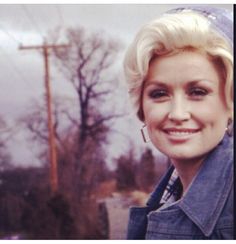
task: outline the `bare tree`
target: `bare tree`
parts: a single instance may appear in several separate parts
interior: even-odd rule
[[[83,228],[86,235],[91,237],[91,232],[87,232],[92,228],[96,234],[100,227],[96,223],[96,212],[99,208],[96,199],[90,199],[96,194],[92,194],[103,179],[104,171],[108,171],[105,160],[106,151],[104,149],[111,126],[113,120],[123,115],[115,112],[114,102],[114,93],[117,87],[118,77],[115,65],[117,60],[118,54],[121,47],[118,42],[105,37],[100,33],[89,33],[81,28],[69,29],[65,31],[66,36],[69,42],[70,46],[64,49],[56,49],[51,52],[52,61],[56,63],[58,69],[65,78],[65,82],[69,82],[72,86],[75,92],[75,97],[68,99],[53,96],[54,129],[57,146],[59,182],[59,190],[70,199],[70,204],[79,228]],[[30,108],[28,113],[21,119],[27,127],[33,137],[31,138],[42,145],[47,143],[47,136],[46,115],[44,106],[38,105]],[[50,38],[55,42],[58,38],[56,30]]]
[[[155,171],[155,164],[157,164],[156,160],[152,153],[151,149],[147,148],[143,153],[141,156],[140,161],[137,167],[136,172],[136,181],[139,188],[139,189],[144,191],[149,192],[153,189],[154,186],[157,181],[158,173],[156,169]]]
[[[79,120],[75,120],[72,116],[68,114],[68,118],[78,127],[79,134],[78,141],[80,147],[79,151],[81,154],[88,138],[98,139],[95,137],[104,132],[102,128],[105,122],[115,118],[114,110],[111,110],[110,113],[104,113],[105,109],[111,108],[112,102],[112,94],[117,85],[117,78],[113,68],[116,62],[118,53],[121,47],[121,45],[116,41],[104,38],[101,33],[88,33],[82,28],[75,29],[68,29],[65,34],[69,42],[70,46],[64,49],[55,49],[54,52],[58,66],[68,81],[70,81],[76,92],[77,96]],[[53,36],[55,40],[57,37]]]
[[[64,49],[55,49],[53,53],[57,66],[64,76],[72,85],[76,93],[76,104],[77,112],[71,112],[65,109],[63,112],[76,131],[73,142],[74,148],[75,170],[79,179],[85,184],[90,184],[92,175],[91,171],[94,167],[94,162],[99,163],[104,156],[102,150],[102,146],[105,142],[110,129],[109,122],[118,117],[123,116],[114,112],[114,92],[117,86],[118,81],[115,66],[121,45],[118,41],[105,38],[104,33],[91,33],[87,32],[82,28],[70,29],[65,30],[65,35],[70,45]],[[51,38],[56,42],[59,37],[55,34],[59,32],[54,32],[55,35]],[[63,141],[58,133],[56,139]]]
[[[11,137],[13,132],[12,129],[9,128],[6,122],[3,118],[4,117],[0,116],[0,170],[4,170],[7,169],[12,166],[11,163],[11,157],[7,149],[7,145],[6,147],[7,142]]]
[[[66,189],[72,187],[76,188],[80,198],[89,197],[91,192],[96,186],[99,177],[95,169],[104,169],[105,161],[105,153],[104,146],[107,142],[107,137],[109,134],[113,120],[124,115],[115,112],[115,107],[114,94],[116,90],[118,82],[118,74],[117,67],[115,66],[121,46],[118,41],[107,38],[101,33],[90,33],[81,28],[65,30],[65,35],[70,45],[66,48],[56,49],[51,52],[52,60],[67,82],[73,86],[75,96],[69,99],[59,98],[54,99],[53,109],[54,115],[54,129],[57,142],[57,148],[60,180]],[[46,145],[47,136],[46,117],[45,109],[41,106],[37,105],[30,109],[30,114],[24,116],[23,120],[29,130],[32,134],[34,140]],[[50,34],[50,39],[54,42],[58,41],[57,30]]]
[[[126,155],[121,155],[117,160],[116,178],[117,182],[117,189],[120,190],[133,190],[137,188],[136,177],[137,159],[135,159],[134,153],[134,149],[135,148],[131,147],[130,148]]]

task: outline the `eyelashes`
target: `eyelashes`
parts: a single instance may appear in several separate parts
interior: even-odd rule
[[[168,96],[168,95],[167,91],[160,89],[153,89],[155,90],[151,90],[148,94],[150,98],[157,99],[161,97],[163,97]]]
[[[209,94],[209,92],[207,89],[200,87],[191,87],[185,91],[185,93],[189,98],[196,99],[198,100],[203,98]],[[166,89],[160,88],[162,89],[156,88],[154,89],[150,89],[152,90],[148,91],[148,97],[152,99],[159,100],[163,100],[168,99],[168,97],[172,96],[170,92]]]
[[[204,89],[206,88],[201,88],[195,87],[197,88],[191,88],[189,94],[193,96],[206,96],[208,94],[208,90]]]

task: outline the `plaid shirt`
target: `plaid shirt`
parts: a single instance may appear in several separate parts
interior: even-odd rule
[[[181,198],[182,192],[183,190],[181,182],[177,172],[175,168],[169,180],[165,190],[163,194],[161,199],[160,204],[162,204],[161,208],[167,207],[168,206],[173,203],[177,201]]]

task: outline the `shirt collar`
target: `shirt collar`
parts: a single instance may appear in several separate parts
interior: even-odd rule
[[[172,203],[178,200],[180,197],[182,193],[182,185],[176,169],[175,168],[170,178],[160,201],[160,204],[166,205],[166,203]]]
[[[207,236],[211,235],[217,221],[226,201],[232,186],[233,182],[233,152],[232,148],[233,138],[226,135],[222,141],[208,156],[204,162],[197,175],[185,195],[180,202],[179,206],[192,221],[201,229],[203,233]]]

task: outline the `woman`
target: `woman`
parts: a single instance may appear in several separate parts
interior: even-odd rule
[[[151,141],[158,150],[168,156],[171,166],[152,194],[145,207],[141,208],[131,207],[128,229],[128,239],[233,239],[233,161],[232,142],[233,106],[233,51],[232,44],[233,28],[232,13],[224,9],[218,9],[207,6],[203,7],[191,6],[169,11],[159,18],[149,23],[142,28],[127,51],[124,63],[125,73],[130,90],[130,94],[137,112],[138,118],[142,121]]]

